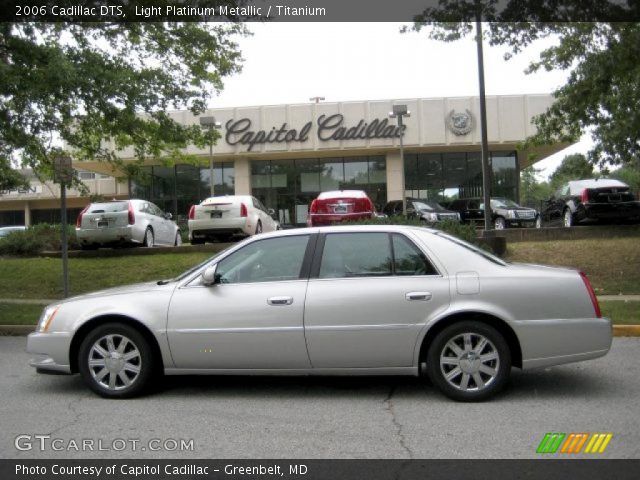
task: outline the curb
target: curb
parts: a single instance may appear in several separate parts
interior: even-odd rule
[[[34,331],[36,326],[34,325],[0,325],[0,336],[25,336]],[[613,337],[640,337],[640,325],[613,325]]]

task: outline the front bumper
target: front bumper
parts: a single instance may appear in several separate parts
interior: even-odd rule
[[[535,227],[536,223],[536,219],[535,217],[531,219],[506,219],[506,223],[508,227]]]
[[[514,330],[520,340],[523,360],[523,369],[537,368],[563,364],[596,358],[603,356],[610,350],[613,335],[611,321],[607,318],[586,318],[582,319],[561,319],[517,321],[513,323]]]
[[[44,333],[34,332],[29,335],[27,339],[27,353],[31,354],[31,358],[29,364],[39,372],[46,373],[72,373],[70,365],[69,353],[71,341],[71,333],[61,332]]]

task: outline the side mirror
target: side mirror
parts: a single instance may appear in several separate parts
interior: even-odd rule
[[[275,214],[275,210],[273,208],[269,208],[267,211],[268,214],[273,217]]]
[[[211,286],[219,283],[219,276],[216,276],[217,264],[207,268],[202,272],[201,276],[203,285],[207,286]]]
[[[164,214],[164,218],[168,220],[172,219],[173,217],[171,213],[169,212],[167,212]]]
[[[415,208],[411,207],[407,207],[409,208],[406,208],[406,212],[411,215],[416,213],[416,212]]]

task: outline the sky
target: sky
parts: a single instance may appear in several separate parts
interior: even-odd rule
[[[212,108],[310,102],[310,97],[321,96],[328,102],[367,100],[461,96],[478,96],[478,82],[476,44],[471,36],[456,42],[447,43],[430,40],[426,32],[400,33],[401,23],[253,23],[247,24],[254,35],[237,40],[245,62],[242,73],[225,78],[225,89],[209,103]],[[523,73],[530,61],[538,58],[538,53],[554,40],[539,41],[507,62],[502,58],[507,48],[484,46],[485,82],[486,95],[495,95],[550,93],[565,82],[568,73],[564,71],[542,71],[527,75]],[[541,178],[545,178],[555,170],[566,154],[587,152],[592,143],[587,134],[579,143],[537,163],[534,167],[542,169]]]

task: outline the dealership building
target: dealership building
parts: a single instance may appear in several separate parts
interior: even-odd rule
[[[193,155],[194,162],[167,166],[159,161],[147,161],[139,178],[126,179],[102,162],[79,162],[75,165],[92,194],[108,198],[145,198],[181,218],[187,214],[189,206],[210,196],[210,160],[212,156],[215,195],[250,194],[258,198],[269,208],[273,208],[283,225],[301,225],[305,223],[309,204],[320,192],[341,189],[365,190],[380,210],[387,201],[401,199],[403,195],[445,202],[458,198],[482,195],[481,138],[479,120],[479,99],[475,97],[438,98],[315,103],[212,109],[201,115],[215,118],[220,124],[221,139],[211,148],[188,147],[186,153]],[[523,168],[565,148],[565,144],[550,145],[531,151],[519,150],[519,143],[536,131],[531,119],[546,110],[552,103],[551,95],[487,96],[487,121],[492,179],[492,195],[519,200],[519,172]],[[59,195],[58,187],[33,181],[30,191],[0,192],[0,225],[54,221]],[[71,190],[69,197],[71,221],[89,199]],[[186,110],[170,113],[179,123],[200,125],[200,119]],[[406,105],[411,115],[402,119],[402,125],[388,115],[395,105]],[[133,150],[119,151],[123,160],[133,159]],[[402,137],[404,166],[400,148]]]

